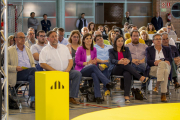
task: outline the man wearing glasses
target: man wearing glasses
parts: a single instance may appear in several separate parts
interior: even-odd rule
[[[28,81],[29,83],[29,95],[31,99],[31,102],[30,107],[33,109],[35,109],[35,72],[36,70],[33,57],[29,49],[24,45],[25,43],[25,36],[23,32],[17,32],[19,33],[15,33],[15,37],[16,45],[8,49],[8,78],[9,84],[12,88],[13,87],[15,86],[17,81]]]
[[[64,38],[64,34],[65,32],[63,28],[58,28],[57,31],[58,38],[58,42],[59,44],[68,45],[69,43],[67,38]]]
[[[167,90],[168,78],[170,73],[172,60],[173,60],[172,57],[171,49],[168,47],[162,46],[162,38],[161,34],[154,34],[153,36],[153,40],[154,46],[151,46],[146,49],[146,58],[147,64],[145,76],[148,77],[150,76],[157,77],[157,82],[160,82],[161,86],[161,101],[163,102],[167,102],[166,96]]]
[[[38,42],[35,37],[35,33],[34,30],[28,30],[27,35],[28,38],[26,42],[25,43],[25,44],[30,50],[30,47]]]
[[[38,41],[37,44],[32,45],[30,49],[35,61],[36,67],[38,71],[42,71],[44,69],[40,68],[39,61],[39,55],[41,51],[46,45],[45,43],[46,37],[45,31],[41,30],[37,32],[37,37]]]

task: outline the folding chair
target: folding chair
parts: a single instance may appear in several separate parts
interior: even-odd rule
[[[18,104],[20,105],[20,99],[24,99],[25,101],[26,103],[27,101],[27,105],[30,97],[28,95],[28,98],[26,98],[25,93],[27,90],[29,93],[29,87],[28,89],[29,83],[28,81],[17,81],[16,84],[18,86],[10,87],[9,87],[11,94],[14,99],[17,99]],[[18,91],[22,91],[22,97],[18,96]],[[25,86],[25,89],[23,90],[19,90],[20,86],[21,87],[24,86]]]

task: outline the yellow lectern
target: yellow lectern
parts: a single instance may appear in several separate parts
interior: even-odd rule
[[[42,72],[36,72],[35,75],[35,116],[36,120],[69,120],[69,74],[68,72],[52,71],[44,71]]]

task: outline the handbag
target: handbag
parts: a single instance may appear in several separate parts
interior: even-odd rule
[[[139,88],[134,89],[133,87],[131,90],[132,92],[133,97],[134,96],[136,100],[143,100],[145,97],[144,96],[139,89]]]

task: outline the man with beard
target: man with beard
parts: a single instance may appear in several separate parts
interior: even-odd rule
[[[131,43],[132,41],[131,38],[128,39],[125,41],[125,45]],[[132,26],[131,32],[135,30],[138,30],[137,26],[134,25]],[[145,44],[145,41],[143,39],[140,38],[138,38],[139,39],[139,43]],[[125,36],[128,36],[126,34],[129,34],[129,33],[126,33]],[[131,33],[130,33],[131,34]]]
[[[35,61],[36,66],[37,70],[41,71],[43,69],[40,69],[40,67],[38,63],[39,63],[39,55],[42,49],[46,46],[45,41],[46,36],[45,31],[41,30],[37,32],[37,37],[38,41],[37,44],[32,45],[30,49]]]
[[[145,51],[148,46],[145,44],[139,43],[139,38],[140,34],[138,30],[134,30],[131,32],[131,36],[132,42],[126,45],[128,48],[129,46],[130,53],[131,51],[132,61],[132,65],[138,72],[143,74],[144,75],[146,67],[145,64],[145,55],[146,55]],[[147,84],[142,84],[142,88],[144,91],[144,89],[146,85]]]
[[[131,36],[132,42],[126,45],[128,48],[129,46],[130,53],[131,51],[132,61],[132,65],[135,69],[141,73],[144,73],[145,69],[145,50],[147,47],[147,45],[145,44],[139,43],[139,35],[140,35],[139,31],[135,30],[131,32]]]
[[[82,75],[79,71],[73,70],[72,71],[73,62],[72,57],[70,53],[68,48],[64,45],[62,44],[58,44],[57,34],[56,31],[49,31],[47,34],[47,38],[49,42],[49,44],[43,48],[40,54],[39,61],[40,65],[44,70],[51,71],[58,71],[69,72],[70,94],[70,100],[69,98],[70,103],[78,105],[80,103],[73,98],[78,98],[79,86],[81,79]]]
[[[35,34],[34,30],[28,30],[27,34],[29,35],[27,35],[28,39],[25,43],[26,46],[30,49],[30,48],[32,45],[37,43],[38,42],[35,38]]]

